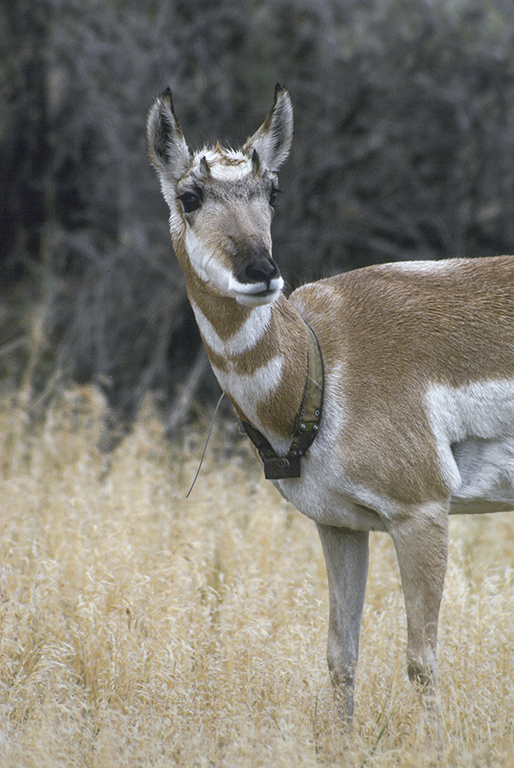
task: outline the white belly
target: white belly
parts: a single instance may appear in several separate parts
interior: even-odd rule
[[[450,501],[450,513],[478,513],[514,510],[514,438],[508,438],[503,440],[471,439],[453,446],[452,452],[461,477],[461,484],[452,495]]]
[[[499,380],[472,384],[458,389],[440,386],[434,387],[428,393],[427,400],[437,446],[443,472],[451,489],[450,513],[476,513],[514,510],[514,381]]]

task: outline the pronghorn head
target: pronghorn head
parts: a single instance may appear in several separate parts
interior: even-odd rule
[[[175,251],[187,275],[191,269],[212,293],[233,298],[240,304],[251,305],[266,304],[275,300],[282,290],[283,280],[271,254],[271,224],[274,201],[278,190],[277,171],[289,153],[293,128],[293,110],[288,92],[277,84],[274,103],[263,124],[239,151],[225,149],[218,145],[194,153],[188,148],[175,113],[169,88],[156,99],[149,113],[147,128],[147,148],[150,160],[158,172],[163,193],[170,210],[170,229]]]

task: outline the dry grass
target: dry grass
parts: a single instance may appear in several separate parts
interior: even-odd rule
[[[314,526],[280,499],[244,448],[230,456],[225,453],[222,427],[218,427],[205,467],[190,500],[184,498],[202,446],[197,435],[179,447],[167,444],[148,405],[134,432],[117,451],[107,472],[96,449],[102,405],[92,389],[64,393],[41,427],[31,428],[19,394],[3,394],[0,405],[1,453],[0,660],[0,763],[3,768],[162,766],[241,768],[264,766],[429,766],[438,758],[422,733],[423,712],[405,676],[405,620],[396,564],[388,537],[374,536],[361,648],[355,733],[351,745],[345,744],[334,721],[325,658],[327,599],[324,565]],[[438,764],[450,766],[514,766],[514,514],[452,521],[451,559],[441,620],[440,694],[445,740]]]

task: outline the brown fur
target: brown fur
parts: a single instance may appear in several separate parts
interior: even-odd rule
[[[438,469],[438,460],[423,398],[429,384],[438,383],[456,387],[493,378],[514,378],[514,257],[506,256],[485,260],[455,260],[450,269],[430,273],[410,272],[391,265],[365,268],[304,286],[291,295],[291,302],[312,326],[318,335],[327,369],[345,359],[344,390],[347,419],[338,448],[343,464],[352,477],[407,504],[430,499],[446,498],[448,491]]]

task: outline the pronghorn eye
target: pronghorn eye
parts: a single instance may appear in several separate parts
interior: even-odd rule
[[[270,205],[273,206],[276,201],[277,195],[280,191],[274,185],[271,189],[269,200]]]
[[[202,202],[200,194],[196,194],[191,192],[187,192],[177,197],[181,201],[183,209],[185,213],[189,213],[193,212],[199,208]]]

